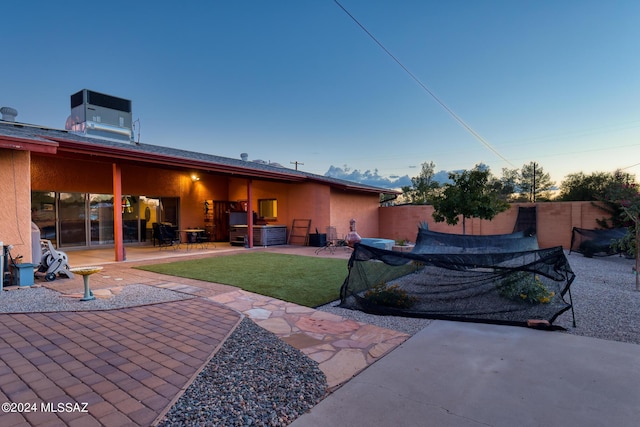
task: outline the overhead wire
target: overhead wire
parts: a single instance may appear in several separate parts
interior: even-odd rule
[[[516,167],[510,161],[501,154],[458,115],[452,110],[437,96],[395,56],[362,24],[337,0],[333,0],[364,32],[389,56],[429,95],[467,131],[479,141],[484,146],[504,161],[513,167]]]

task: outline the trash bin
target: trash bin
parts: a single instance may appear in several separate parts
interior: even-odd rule
[[[34,285],[34,264],[28,263],[21,263],[12,265],[13,278],[13,286],[30,286]]]
[[[327,238],[327,234],[325,233],[317,233],[315,234],[309,234],[309,246],[317,247],[321,247],[326,246]]]

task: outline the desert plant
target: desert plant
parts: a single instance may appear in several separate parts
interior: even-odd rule
[[[542,282],[537,274],[522,271],[510,275],[503,279],[497,286],[500,296],[515,301],[519,301],[534,304],[545,304],[550,302],[556,293],[548,290]]]
[[[389,307],[405,309],[410,308],[417,302],[417,298],[409,295],[405,290],[400,289],[398,285],[389,285],[385,283],[380,283],[365,292],[364,297],[371,302]]]

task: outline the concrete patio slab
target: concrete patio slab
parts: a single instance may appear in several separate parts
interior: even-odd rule
[[[628,427],[637,426],[640,419],[640,345],[595,339],[555,332],[541,331],[518,327],[442,321],[434,321],[424,329],[369,367],[291,424],[295,427],[328,426],[413,426],[422,425],[462,427],[495,426],[596,427],[607,426]]]

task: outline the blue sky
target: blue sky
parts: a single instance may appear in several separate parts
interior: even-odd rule
[[[18,109],[17,120],[62,129],[69,114],[69,95],[85,88],[133,100],[133,119],[140,119],[140,141],[237,158],[245,151],[251,160],[259,159],[293,167],[292,161],[302,162],[298,168],[322,175],[332,166],[377,172],[381,177],[416,176],[423,162],[434,161],[437,170],[469,169],[482,161],[498,176],[504,167],[517,168],[534,160],[558,183],[570,172],[611,171],[640,163],[640,5],[639,1],[543,0],[430,1],[343,0],[339,2],[436,96],[491,146],[493,151],[464,128],[363,31],[333,0],[134,2],[116,0],[98,4],[76,1],[24,1],[3,3],[0,20],[3,36],[0,105]],[[640,165],[625,170],[640,177]]]

